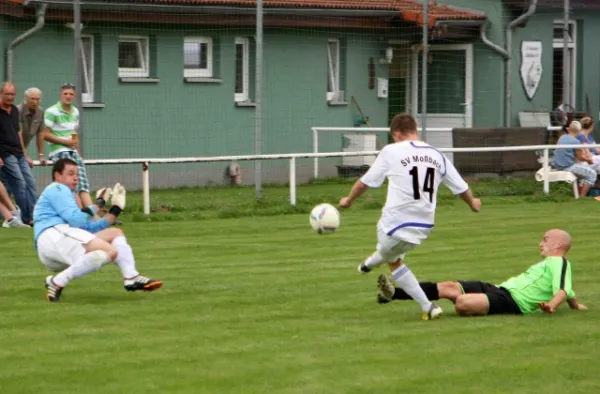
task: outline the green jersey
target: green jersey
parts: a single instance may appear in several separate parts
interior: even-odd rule
[[[566,258],[560,257],[547,257],[542,261],[532,266],[525,272],[502,283],[498,286],[508,290],[523,314],[529,314],[540,310],[539,303],[550,301],[559,290],[565,290],[568,299],[575,297],[575,293],[572,288],[571,273],[571,264]]]
[[[76,131],[79,125],[79,110],[72,104],[69,114],[64,110],[60,102],[59,102],[45,110],[44,117],[45,126],[49,128],[52,134],[58,137],[66,139],[72,139],[71,135]],[[74,149],[68,146],[59,144],[50,143],[49,148],[49,157],[59,152],[66,151],[73,151]]]

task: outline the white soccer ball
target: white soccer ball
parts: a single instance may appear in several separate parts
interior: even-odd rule
[[[327,233],[331,233],[336,231],[340,224],[340,215],[337,209],[331,204],[324,203],[318,205],[313,208],[310,214],[310,223],[312,227],[317,233],[322,234]]]

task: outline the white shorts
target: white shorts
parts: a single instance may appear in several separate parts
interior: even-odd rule
[[[49,271],[56,272],[62,271],[82,258],[86,253],[83,246],[97,237],[93,233],[77,228],[73,228],[66,224],[61,224],[45,230],[39,237],[37,241],[37,248],[40,261],[47,267]]]
[[[382,230],[378,229],[377,234],[378,242],[376,249],[388,263],[392,263],[398,260],[403,260],[406,254],[417,246],[416,244],[405,241],[401,239],[389,236]]]

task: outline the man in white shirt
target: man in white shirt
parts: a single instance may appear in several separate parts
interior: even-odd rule
[[[384,147],[371,167],[354,185],[349,195],[341,199],[339,204],[341,208],[349,208],[357,198],[365,192],[369,187],[378,188],[388,179],[387,199],[377,226],[378,245],[375,252],[359,265],[358,270],[362,273],[367,273],[384,263],[388,263],[395,283],[421,305],[423,320],[436,319],[442,315],[442,309],[429,301],[412,272],[403,262],[406,253],[413,249],[428,237],[434,226],[438,186],[442,183],[467,203],[473,212],[479,212],[482,202],[473,196],[467,184],[446,156],[433,147],[419,140],[416,121],[410,114],[399,114],[392,119],[390,133],[395,142]]]

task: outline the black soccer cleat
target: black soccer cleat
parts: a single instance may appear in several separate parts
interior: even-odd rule
[[[372,269],[367,266],[363,263],[361,263],[358,267],[358,269],[359,273],[364,274],[365,274],[369,273]]]
[[[124,286],[125,290],[130,291],[151,291],[156,290],[162,287],[163,283],[162,281],[142,276],[143,275],[139,275],[132,279],[125,279]]]
[[[45,286],[47,290],[46,299],[50,302],[58,302],[60,298],[63,288],[55,283],[54,284],[53,277],[53,276],[48,276],[45,281]]]

